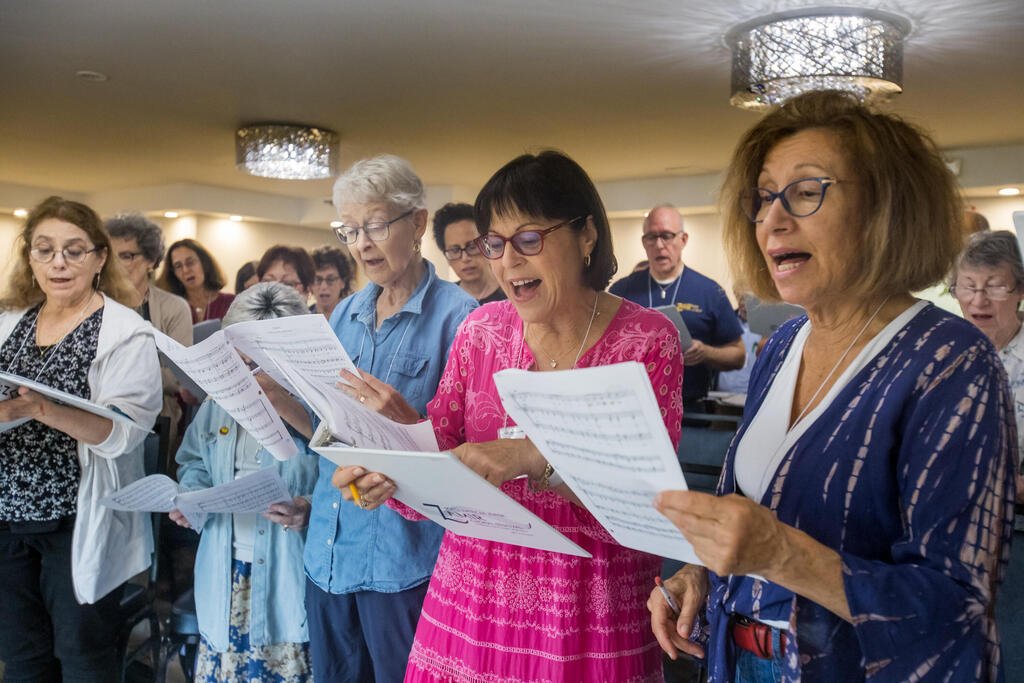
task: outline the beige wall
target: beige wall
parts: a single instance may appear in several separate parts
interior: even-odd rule
[[[10,214],[0,214],[0,254],[4,254],[0,262],[0,280],[3,284],[3,289],[6,289],[7,278],[10,264],[14,258],[14,242],[17,235],[24,224],[23,219],[16,218]]]

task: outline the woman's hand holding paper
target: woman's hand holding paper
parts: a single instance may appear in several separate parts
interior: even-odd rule
[[[401,394],[390,385],[378,379],[371,374],[360,370],[358,376],[347,370],[342,370],[340,374],[342,379],[337,385],[344,392],[372,410],[396,422],[403,424],[416,424],[420,419],[420,415],[404,398]]]
[[[493,485],[499,486],[505,482],[525,474],[533,481],[540,480],[548,463],[529,439],[501,439],[496,441],[466,443],[452,449],[452,453],[465,464]]]

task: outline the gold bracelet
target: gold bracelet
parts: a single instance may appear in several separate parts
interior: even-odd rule
[[[539,492],[549,490],[550,486],[549,482],[550,478],[554,472],[553,466],[548,462],[540,479],[536,482],[531,481],[530,484],[532,492]]]

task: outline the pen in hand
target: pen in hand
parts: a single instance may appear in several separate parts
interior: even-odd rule
[[[662,594],[667,605],[676,617],[680,616],[681,610],[671,593],[665,587],[662,583],[660,576],[655,576],[655,582]],[[695,640],[700,634],[701,630],[699,618],[695,614],[689,640]]]

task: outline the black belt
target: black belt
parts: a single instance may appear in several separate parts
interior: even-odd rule
[[[52,533],[57,531],[70,529],[74,527],[75,519],[75,515],[70,515],[52,520],[38,520],[4,521],[0,520],[0,532],[6,532],[14,534],[33,534]]]

